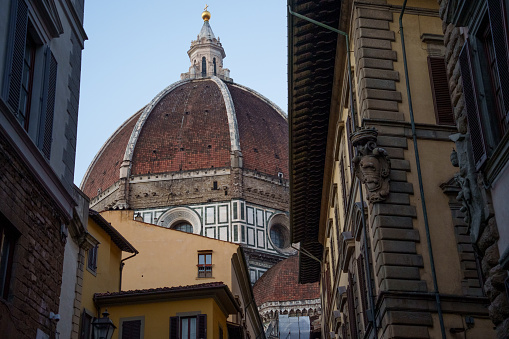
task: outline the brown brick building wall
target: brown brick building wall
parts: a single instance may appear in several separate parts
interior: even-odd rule
[[[58,313],[65,241],[61,241],[60,234],[61,216],[53,201],[47,194],[43,188],[7,142],[5,138],[0,135],[0,214],[2,227],[9,229],[18,235],[15,245],[11,278],[9,282],[9,291],[7,299],[0,298],[0,338],[35,338],[38,328],[53,338],[56,326],[49,318],[50,312]]]

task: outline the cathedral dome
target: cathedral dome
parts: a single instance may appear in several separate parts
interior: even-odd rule
[[[122,178],[144,175],[156,175],[166,173],[198,170],[228,168],[235,162],[242,168],[275,177],[282,176],[286,179],[288,174],[288,128],[286,116],[280,108],[258,93],[248,88],[212,75],[204,78],[181,80],[169,86],[156,96],[149,104],[125,121],[107,141],[100,150],[86,172],[81,186],[86,195],[93,198],[113,185]]]

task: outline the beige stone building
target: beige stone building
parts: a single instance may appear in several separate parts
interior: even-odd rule
[[[339,338],[460,338],[491,338],[495,333],[488,317],[488,299],[483,291],[477,256],[457,196],[459,188],[455,180],[455,169],[449,161],[454,144],[448,137],[456,132],[444,59],[447,55],[437,1],[407,1],[386,0],[328,2],[324,1],[291,0],[289,4],[289,104],[291,196],[290,213],[292,241],[301,243],[299,279],[301,283],[320,282],[322,303],[322,337]]]
[[[508,54],[508,24],[506,11],[509,5],[507,1],[480,1],[465,3],[450,1],[440,1],[440,15],[443,20],[444,43],[446,47],[447,74],[456,123],[457,132],[450,137],[455,143],[456,149],[451,156],[451,161],[459,170],[456,176],[457,189],[464,221],[480,258],[483,278],[484,291],[490,300],[490,316],[497,330],[497,337],[506,339],[509,335],[509,312],[506,287],[508,282],[509,256],[509,209],[507,203],[507,194],[509,187],[508,142],[509,138],[507,113],[509,108]]]

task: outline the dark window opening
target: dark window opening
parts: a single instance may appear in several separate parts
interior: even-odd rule
[[[217,181],[214,181],[213,184],[213,190],[217,190],[218,189],[218,185]]]
[[[91,315],[90,315],[84,311],[83,311],[81,320],[81,324],[80,339],[87,339],[91,338],[92,332],[91,328],[93,319]]]
[[[486,26],[482,32],[483,54],[480,55],[481,74],[483,85],[485,89],[485,98],[489,111],[495,114],[488,114],[489,120],[487,123],[490,127],[492,133],[486,133],[493,135],[492,145],[488,145],[493,147],[500,141],[502,133],[505,131],[506,127],[503,111],[504,111],[504,105],[499,74],[497,67],[495,51],[493,45],[493,39],[490,27],[486,22]]]
[[[31,102],[33,83],[34,72],[35,56],[35,47],[33,42],[29,35],[27,36],[25,45],[25,49],[23,63],[23,67],[21,81],[21,87],[20,98],[17,113],[16,115],[19,122],[24,128],[26,130],[28,130],[29,117],[30,113]]]
[[[181,222],[172,227],[172,229],[188,233],[193,233],[193,227],[190,223],[186,222]]]
[[[284,249],[284,248],[288,247],[289,243],[288,242],[289,237],[288,232],[285,227],[279,224],[278,224],[271,226],[270,233],[270,237],[274,246],[275,246],[280,249]]]
[[[206,67],[206,58],[204,57],[202,57],[202,76],[206,76],[207,72]]]
[[[217,75],[216,69],[217,71],[216,66],[216,60],[217,59],[213,58],[213,65],[214,71],[214,75]]]
[[[7,219],[0,215],[0,298],[7,299],[9,295],[10,284],[11,278],[14,253],[17,236],[16,232],[13,227]]]
[[[178,316],[170,317],[170,339],[197,339],[206,338],[207,326],[207,314],[200,314],[192,317],[180,317]]]
[[[141,333],[142,321],[140,320],[132,320],[130,321],[122,321],[122,335],[121,339],[140,339],[141,337]]]
[[[96,245],[88,250],[88,256],[87,265],[88,269],[89,269],[94,272],[97,272],[97,259],[98,245]]]

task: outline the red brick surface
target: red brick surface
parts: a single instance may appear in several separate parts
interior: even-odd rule
[[[280,172],[284,173],[284,178],[288,178],[288,124],[286,120],[269,105],[254,95],[233,85],[227,84],[235,105],[240,138],[240,146],[242,151],[244,163],[244,168],[255,170],[267,174],[275,176]]]
[[[133,154],[131,175],[153,174],[202,169],[230,167],[230,157],[231,143],[225,104],[223,97],[217,85],[211,80],[193,81],[178,87],[163,97],[150,114],[142,129]],[[288,125],[286,120],[267,103],[243,89],[228,84],[234,102],[238,123],[240,142],[245,168],[274,176],[281,172],[288,178]],[[90,174],[83,186],[83,191],[91,198],[97,196],[98,189],[104,191],[119,179],[119,170],[129,138],[141,112],[138,112],[132,120],[120,127],[118,134],[105,146],[103,153],[91,169]]]
[[[164,97],[153,110],[144,125],[134,151],[132,170],[132,175],[159,173],[199,169],[229,167],[231,145],[226,110],[223,98],[218,87],[214,82],[210,81],[194,81],[178,87]]]
[[[254,285],[253,290],[256,303],[259,306],[266,302],[273,301],[292,301],[314,299],[320,298],[319,286],[318,283],[302,284],[298,284],[299,263],[298,256],[292,256],[278,263],[263,274],[261,278]]]
[[[97,196],[98,188],[103,191],[119,180],[120,173],[119,170],[122,163],[127,144],[138,119],[143,109],[136,113],[133,119],[119,127],[117,135],[104,146],[104,150],[100,158],[96,162],[91,169],[88,179],[84,184],[82,188],[83,192],[90,198]]]

